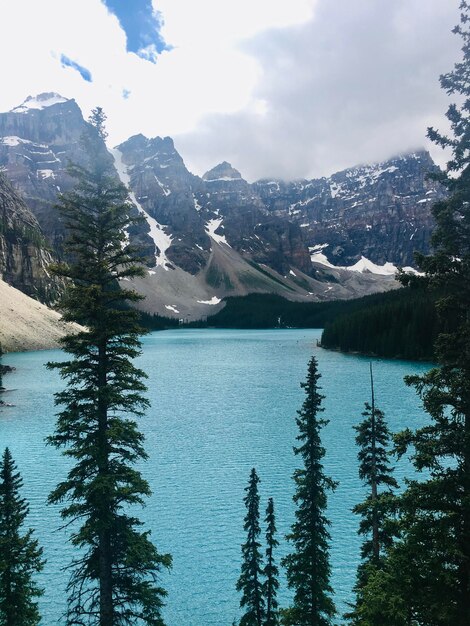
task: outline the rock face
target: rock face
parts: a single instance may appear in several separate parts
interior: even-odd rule
[[[376,165],[351,168],[327,178],[295,181],[265,180],[250,184],[227,161],[217,165],[201,178],[188,171],[171,138],[148,138],[137,134],[109,152],[116,166],[116,176],[130,188],[132,202],[145,219],[128,233],[132,241],[141,247],[150,275],[138,283],[153,311],[169,315],[203,315],[213,311],[222,297],[257,291],[270,291],[296,299],[317,300],[361,295],[394,286],[392,265],[413,265],[413,250],[428,251],[430,234],[433,224],[429,206],[445,192],[426,175],[437,168],[426,151],[404,155]],[[87,125],[76,102],[51,93],[29,98],[10,112],[0,114],[0,165],[35,217],[52,248],[60,255],[64,231],[54,205],[59,193],[70,189],[75,182],[67,175],[67,162],[86,163],[86,154],[80,144],[80,138]],[[344,269],[353,266],[353,272]]]
[[[59,282],[50,277],[47,268],[52,261],[52,257],[47,249],[45,239],[35,218],[4,176],[0,172],[0,278],[27,294],[44,302],[52,302],[57,297],[60,286]]]
[[[0,114],[0,166],[4,167],[8,176],[16,190],[19,191],[36,217],[45,235],[55,249],[59,249],[64,233],[58,213],[54,206],[58,193],[69,190],[73,184],[66,171],[68,160],[83,163],[85,156],[80,146],[80,137],[87,125],[75,100],[67,100],[55,94],[42,94],[35,98],[30,97],[23,104],[9,112]]]
[[[15,188],[21,195],[37,219],[44,234],[57,255],[61,254],[64,235],[64,229],[56,205],[58,193],[70,191],[76,181],[67,174],[67,167],[70,162],[85,165],[87,161],[87,156],[80,139],[89,125],[83,118],[80,108],[73,99],[66,99],[56,93],[45,93],[35,97],[30,97],[21,105],[6,113],[0,113],[0,168],[4,168],[6,174]],[[102,151],[107,151],[106,145],[102,142]]]
[[[277,181],[259,181],[254,186],[272,212],[295,221],[303,230],[304,238],[310,247],[323,246],[325,255],[335,265],[350,266],[363,256],[378,264],[389,262],[402,266],[413,265],[413,254],[415,250],[428,252],[433,223],[430,208],[435,201],[443,197],[444,191],[440,185],[427,177],[429,173],[435,172],[437,168],[427,152],[422,151],[397,157],[383,163],[353,168],[335,174],[329,178],[288,183]]]

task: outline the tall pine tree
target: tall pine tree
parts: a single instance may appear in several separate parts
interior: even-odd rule
[[[417,255],[419,266],[425,273],[424,282],[437,293],[437,306],[444,330],[437,339],[434,351],[439,365],[422,376],[407,377],[407,383],[415,387],[431,420],[430,424],[415,431],[405,430],[397,439],[398,451],[402,454],[412,445],[413,451],[412,459],[416,469],[427,473],[429,478],[422,482],[412,481],[403,499],[404,546],[410,546],[410,557],[418,561],[417,571],[421,575],[420,586],[429,601],[424,608],[420,623],[438,623],[462,626],[470,624],[470,79],[470,5],[464,1],[460,4],[461,22],[453,31],[463,39],[462,60],[454,65],[454,69],[440,78],[441,85],[448,95],[457,95],[457,102],[449,107],[447,115],[451,128],[451,136],[445,136],[431,128],[428,133],[430,138],[451,151],[451,157],[440,179],[449,191],[449,197],[433,206],[436,227],[432,238],[433,252],[430,256]],[[404,282],[411,282],[410,278],[404,277]]]
[[[34,581],[34,575],[43,569],[42,551],[31,529],[23,531],[23,525],[28,514],[29,508],[24,498],[19,494],[23,484],[10,452],[6,447],[0,465],[0,626],[35,626],[40,623],[40,618],[37,603],[42,591]]]
[[[242,546],[242,560],[241,573],[236,587],[242,594],[240,605],[245,611],[240,621],[240,626],[263,626],[265,615],[265,603],[263,593],[262,576],[263,572],[262,565],[261,545],[259,541],[260,530],[259,517],[259,501],[258,488],[259,478],[254,467],[251,471],[248,485],[245,489],[246,493],[244,500],[247,511],[244,521],[244,529],[247,534],[247,540]]]
[[[320,430],[329,422],[318,415],[324,410],[321,406],[323,398],[318,385],[319,377],[316,360],[313,356],[309,363],[306,382],[300,384],[305,390],[306,397],[296,419],[299,432],[297,439],[300,443],[293,451],[302,458],[303,467],[296,470],[293,477],[296,485],[294,500],[296,506],[295,521],[287,538],[293,545],[294,551],[283,559],[282,564],[286,567],[288,584],[294,591],[293,606],[284,611],[283,623],[294,626],[330,626],[335,612],[335,607],[331,596],[329,552],[330,535],[328,529],[330,522],[326,516],[327,502],[327,492],[335,488],[336,483],[324,473],[322,460],[326,452],[321,443]]]
[[[133,290],[120,288],[118,282],[142,274],[136,253],[127,242],[125,230],[133,223],[125,187],[116,180],[110,156],[104,147],[104,115],[101,109],[95,109],[83,141],[89,157],[88,165],[72,165],[69,173],[78,181],[74,190],[62,196],[59,207],[70,235],[67,250],[69,262],[56,265],[53,271],[70,282],[62,304],[64,320],[80,323],[84,329],[63,339],[64,348],[71,358],[48,366],[58,369],[67,383],[66,389],[56,395],[56,404],[61,406],[55,434],[48,439],[74,462],[67,476],[50,495],[50,503],[66,503],[61,514],[69,522],[74,521],[71,540],[77,551],[68,588],[67,624],[110,626],[133,624],[162,625],[161,609],[165,592],[158,584],[160,570],[171,563],[169,555],[160,555],[150,540],[149,532],[140,530],[141,522],[131,513],[133,505],[142,505],[151,490],[134,465],[147,457],[143,445],[143,438],[133,417],[142,415],[149,404],[143,395],[145,374],[132,363],[140,353],[139,329],[136,313],[125,306],[139,298]]]
[[[269,498],[267,507],[265,520],[266,524],[266,564],[263,572],[265,579],[263,586],[263,593],[266,604],[266,614],[264,626],[275,626],[279,623],[278,616],[278,610],[277,591],[279,587],[278,576],[279,572],[274,560],[274,552],[279,544],[276,538],[277,531],[275,521],[274,503],[272,498]]]
[[[382,411],[376,407],[372,366],[370,363],[371,403],[365,402],[364,420],[358,425],[354,427],[357,433],[356,442],[358,446],[359,476],[368,488],[368,493],[365,501],[355,506],[353,511],[361,517],[359,531],[365,538],[361,551],[362,561],[358,568],[357,579],[355,587],[356,603],[352,612],[347,615],[353,624],[363,624],[362,611],[364,601],[364,589],[371,574],[382,567],[387,550],[391,547],[396,530],[391,515],[394,505],[392,490],[398,488],[389,459],[388,449],[391,437]],[[370,621],[371,626],[383,626],[383,615],[377,615],[375,620]]]

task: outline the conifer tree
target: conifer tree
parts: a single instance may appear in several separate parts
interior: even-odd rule
[[[278,610],[277,591],[279,587],[278,576],[279,572],[274,560],[274,552],[279,543],[276,538],[276,531],[274,505],[273,499],[269,497],[266,513],[266,564],[264,570],[265,581],[263,585],[263,593],[266,604],[266,614],[264,626],[275,626],[279,623],[278,616]]]
[[[42,551],[31,529],[23,531],[23,526],[29,510],[26,500],[20,496],[23,483],[9,450],[6,447],[0,465],[0,626],[35,626],[41,622],[37,604],[37,600],[43,592],[34,581],[34,575],[43,569]]]
[[[116,180],[111,157],[104,147],[104,115],[101,109],[95,109],[83,140],[89,159],[88,165],[71,165],[70,174],[78,181],[74,190],[62,196],[59,207],[69,233],[67,253],[69,262],[56,265],[53,271],[70,282],[62,304],[64,320],[80,323],[84,329],[65,337],[62,345],[71,358],[63,362],[48,364],[52,368],[57,368],[67,383],[66,389],[56,394],[56,404],[61,407],[55,433],[48,440],[74,462],[67,476],[50,495],[50,503],[63,503],[62,516],[69,522],[74,522],[71,540],[78,554],[72,564],[68,592],[67,624],[110,626],[133,624],[163,625],[161,611],[165,591],[157,584],[161,568],[171,564],[170,555],[160,555],[150,540],[148,531],[141,531],[141,523],[132,513],[132,505],[142,505],[151,490],[134,465],[147,457],[134,417],[142,416],[149,403],[143,395],[145,374],[131,362],[140,354],[139,328],[136,313],[125,304],[139,298],[133,290],[120,288],[118,281],[143,274],[136,252],[127,241],[125,231],[133,221],[125,187]]]
[[[295,521],[287,538],[293,545],[294,551],[283,559],[282,564],[286,567],[288,584],[294,591],[293,606],[284,611],[283,624],[297,626],[330,626],[335,612],[335,607],[331,596],[329,552],[330,535],[328,529],[330,522],[326,516],[327,502],[327,492],[335,488],[336,484],[333,480],[325,475],[322,462],[326,452],[321,443],[320,430],[329,422],[318,415],[324,410],[321,405],[324,396],[320,394],[319,377],[316,360],[313,356],[309,363],[306,382],[300,384],[305,390],[306,397],[296,419],[299,432],[297,439],[300,443],[293,451],[302,458],[303,467],[296,470],[293,477],[296,485],[294,500],[296,506]]]
[[[398,488],[388,456],[388,448],[391,437],[382,411],[376,407],[372,367],[370,363],[371,403],[365,402],[365,410],[362,414],[365,419],[359,425],[354,427],[357,433],[356,443],[359,447],[358,457],[359,463],[359,476],[368,488],[369,492],[364,502],[355,506],[353,512],[362,516],[358,532],[366,537],[361,550],[362,562],[359,566],[355,588],[356,603],[352,612],[346,615],[353,624],[362,624],[361,609],[364,603],[363,592],[370,575],[382,568],[386,552],[391,547],[395,532],[393,523],[390,517],[394,500],[391,490]],[[383,616],[377,616],[377,619],[370,622],[370,626],[383,626]]]
[[[428,472],[429,478],[423,482],[411,481],[402,501],[404,534],[403,545],[411,547],[409,553],[415,560],[419,557],[420,586],[430,600],[418,623],[438,623],[462,626],[470,624],[470,80],[470,5],[465,1],[461,1],[461,22],[453,31],[463,39],[462,60],[454,65],[454,69],[440,78],[442,88],[450,95],[457,95],[457,103],[451,104],[446,114],[451,126],[451,136],[445,136],[430,128],[427,135],[440,145],[451,150],[451,156],[446,169],[439,178],[448,190],[448,198],[435,204],[432,211],[437,225],[432,238],[433,252],[430,256],[417,255],[419,266],[425,273],[424,282],[437,293],[437,307],[444,329],[438,337],[435,348],[438,365],[422,376],[409,376],[406,383],[415,386],[431,419],[430,424],[413,432],[409,429],[397,436],[397,451],[403,455],[410,445],[414,448],[412,459],[416,470]],[[413,282],[410,277],[402,277],[404,282]]]
[[[246,610],[240,621],[240,626],[263,626],[265,615],[265,603],[263,594],[262,575],[262,556],[260,551],[261,545],[259,541],[260,530],[259,517],[259,501],[258,488],[259,478],[254,467],[251,471],[248,485],[245,489],[246,493],[244,500],[247,511],[244,521],[244,529],[247,534],[247,540],[242,546],[242,560],[241,573],[236,586],[237,590],[242,592],[242,597],[239,605]]]

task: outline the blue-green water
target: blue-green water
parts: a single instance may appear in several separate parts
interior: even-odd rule
[[[358,478],[353,425],[359,421],[364,401],[369,400],[369,359],[321,350],[316,346],[319,330],[236,331],[232,330],[178,330],[151,334],[144,339],[144,350],[138,364],[148,373],[148,396],[153,406],[140,422],[150,459],[141,467],[154,492],[145,509],[139,512],[160,551],[173,553],[174,569],[162,576],[162,585],[169,591],[164,615],[168,626],[229,626],[239,614],[235,584],[239,574],[244,513],[243,496],[250,469],[256,467],[261,479],[260,490],[263,513],[268,497],[274,496],[280,543],[278,559],[289,549],[283,538],[293,519],[291,474],[298,463],[291,450],[296,437],[295,415],[304,398],[299,383],[305,379],[308,361],[313,353],[318,357],[328,426],[323,431],[326,471],[341,484],[330,498],[328,513],[331,520],[333,584],[340,613],[351,596],[361,539],[356,535],[357,521],[350,509],[362,498],[362,488]],[[16,405],[0,412],[0,447],[9,446],[25,481],[24,493],[32,505],[28,524],[35,527],[47,561],[41,580],[46,589],[41,605],[44,626],[58,623],[65,606],[66,574],[61,570],[73,556],[56,507],[45,506],[47,495],[66,470],[66,462],[56,450],[44,445],[44,438],[54,430],[53,393],[64,385],[56,372],[46,371],[44,362],[61,358],[60,351],[8,354],[2,361],[18,368],[3,381],[11,390],[3,397]],[[377,402],[393,430],[421,424],[425,419],[414,391],[403,384],[403,376],[426,370],[425,364],[378,360],[374,364]],[[290,596],[283,579],[280,601],[286,607]],[[399,479],[410,470],[405,460],[396,466]]]

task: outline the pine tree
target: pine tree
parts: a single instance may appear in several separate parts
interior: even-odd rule
[[[324,397],[320,393],[318,383],[320,376],[318,372],[316,360],[313,356],[309,363],[306,382],[300,385],[305,389],[306,397],[296,419],[299,432],[297,439],[301,444],[294,448],[295,455],[300,455],[303,461],[303,468],[296,470],[293,477],[296,485],[294,500],[297,507],[295,514],[296,520],[292,526],[292,531],[286,538],[294,545],[294,551],[283,559],[282,564],[286,567],[288,584],[294,591],[293,606],[284,611],[283,624],[299,626],[330,626],[335,612],[335,607],[331,596],[329,552],[330,535],[328,529],[330,523],[325,514],[327,506],[327,491],[335,488],[336,483],[324,473],[322,462],[325,452],[321,442],[320,434],[321,428],[329,422],[319,417],[319,413],[323,411],[321,404]]]
[[[101,109],[95,109],[83,141],[89,157],[88,165],[72,165],[69,172],[77,181],[76,188],[60,198],[60,209],[70,236],[67,251],[69,262],[56,265],[53,271],[70,282],[62,304],[64,320],[78,322],[84,327],[80,332],[66,336],[62,343],[71,360],[48,365],[57,368],[67,383],[66,389],[56,394],[56,404],[61,407],[55,433],[48,440],[74,462],[65,480],[60,482],[49,498],[51,503],[64,503],[62,518],[74,523],[71,539],[79,554],[72,563],[68,592],[67,624],[110,626],[133,624],[163,625],[161,610],[165,593],[157,582],[161,569],[172,564],[169,555],[160,555],[150,540],[149,533],[141,530],[141,522],[132,515],[132,505],[142,505],[151,492],[148,485],[134,465],[147,457],[143,445],[143,439],[132,416],[140,417],[149,404],[143,395],[145,373],[135,367],[132,360],[140,354],[139,328],[136,313],[125,306],[139,298],[133,290],[120,288],[118,281],[143,274],[136,252],[126,241],[125,231],[132,222],[126,188],[116,180],[110,156],[104,148],[104,115]]]
[[[0,626],[35,626],[41,622],[37,604],[37,599],[42,595],[42,591],[34,581],[34,575],[43,569],[42,550],[30,529],[23,533],[22,528],[29,511],[26,500],[20,496],[23,483],[8,448],[6,448],[0,463]]]
[[[359,476],[369,489],[366,500],[354,507],[353,512],[362,516],[358,532],[366,537],[361,550],[362,562],[358,568],[357,580],[355,585],[356,601],[353,611],[346,615],[354,625],[363,623],[361,610],[364,603],[364,590],[370,576],[383,567],[386,552],[391,546],[396,532],[391,515],[394,504],[394,499],[391,490],[399,487],[392,474],[393,470],[389,464],[388,449],[391,437],[382,411],[376,407],[372,366],[370,363],[371,403],[365,402],[365,410],[362,414],[365,419],[359,425],[354,427],[357,433],[356,443],[359,447],[358,457],[359,463]],[[384,622],[382,614],[369,623],[375,626],[383,626]]]
[[[457,94],[459,103],[450,105],[447,114],[451,127],[451,136],[447,137],[430,128],[427,135],[440,145],[449,148],[452,155],[440,179],[449,191],[449,197],[433,206],[436,227],[432,238],[433,252],[430,256],[417,255],[419,266],[425,273],[424,282],[437,293],[437,306],[444,328],[437,339],[435,350],[438,366],[421,376],[407,377],[407,383],[415,387],[431,420],[430,424],[415,431],[406,430],[397,437],[397,450],[403,455],[410,445],[414,447],[412,459],[416,470],[428,472],[429,478],[423,482],[411,481],[402,501],[403,509],[404,545],[419,549],[421,587],[431,602],[420,619],[425,623],[442,623],[462,626],[470,624],[470,80],[470,5],[461,1],[461,21],[454,30],[463,40],[463,57],[448,74],[441,76],[441,86],[450,95]],[[403,277],[404,282],[411,282],[411,278]]]
[[[279,572],[274,559],[274,551],[279,544],[276,538],[276,531],[274,505],[273,499],[269,497],[266,513],[266,564],[264,570],[265,581],[263,585],[263,594],[266,604],[266,614],[264,626],[275,626],[279,623],[278,616],[278,610],[277,591],[279,587],[278,576]]]
[[[244,500],[247,511],[244,521],[244,529],[247,534],[247,540],[242,546],[242,560],[241,573],[236,586],[238,592],[242,592],[240,606],[246,610],[240,621],[240,626],[262,626],[265,618],[265,603],[263,594],[262,575],[262,556],[260,551],[261,545],[259,541],[260,530],[259,519],[259,501],[258,488],[259,478],[254,467],[251,471],[248,485],[245,489],[246,493]]]

